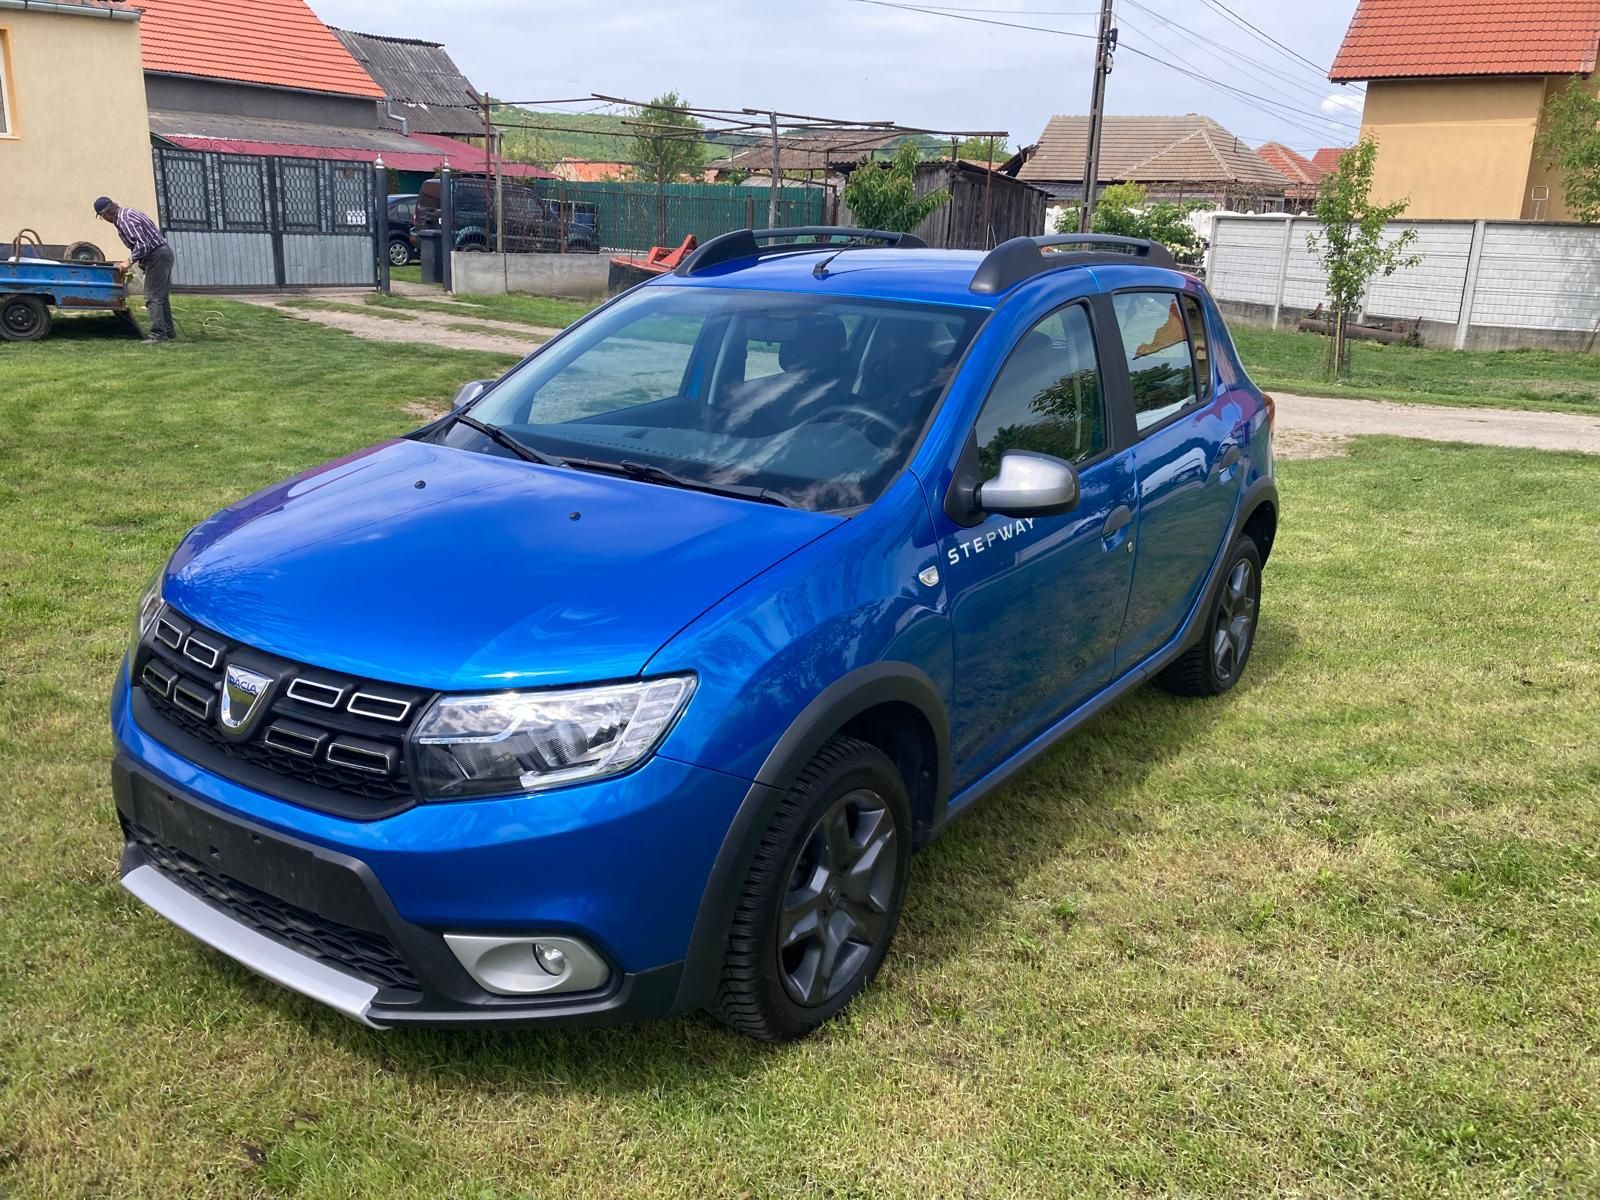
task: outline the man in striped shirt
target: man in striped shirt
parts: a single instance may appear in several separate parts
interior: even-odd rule
[[[150,322],[148,342],[171,342],[175,337],[170,305],[170,283],[174,260],[173,251],[157,226],[147,215],[135,209],[120,206],[108,197],[99,197],[94,204],[96,215],[114,226],[119,236],[131,253],[131,261],[118,264],[124,272],[133,264],[138,264],[143,274],[146,306]]]

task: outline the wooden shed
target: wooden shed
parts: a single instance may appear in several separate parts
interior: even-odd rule
[[[1015,236],[1036,236],[1045,232],[1045,211],[1050,199],[1046,191],[982,165],[965,160],[936,160],[920,163],[917,169],[916,191],[919,196],[942,187],[950,191],[951,201],[935,210],[914,232],[931,247],[954,249],[989,249]],[[841,206],[840,221],[845,224],[854,223],[847,205]],[[855,169],[880,169],[863,163]]]

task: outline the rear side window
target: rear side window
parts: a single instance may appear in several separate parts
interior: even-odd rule
[[[1127,362],[1138,430],[1144,432],[1184,409],[1196,400],[1195,359],[1178,294],[1158,292],[1124,292],[1112,297]]]
[[[1103,452],[1107,443],[1099,369],[1091,325],[1083,305],[1074,304],[1052,313],[1023,336],[1007,360],[984,405],[976,426],[981,477],[989,478],[997,471],[1001,453],[1014,449],[1037,451],[1079,464]]]

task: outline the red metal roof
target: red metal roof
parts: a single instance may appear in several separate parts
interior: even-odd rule
[[[1335,81],[1454,76],[1571,74],[1593,72],[1600,42],[1600,0],[1361,0],[1328,78]]]
[[[302,0],[253,0],[243,4],[211,0],[137,0],[144,14],[140,24],[144,69],[149,72],[197,76],[337,94],[380,98],[385,94]]]
[[[405,139],[415,146],[415,150],[405,150],[294,144],[213,137],[181,135],[165,135],[164,139],[186,149],[227,153],[375,162],[381,152],[386,167],[407,172],[423,171],[434,172],[444,165],[461,172],[482,174],[485,166],[484,153],[480,148],[439,135],[417,134]],[[499,160],[498,169],[508,178],[556,178],[549,171],[527,164]]]

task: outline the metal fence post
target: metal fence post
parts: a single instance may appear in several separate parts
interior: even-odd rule
[[[447,165],[440,170],[441,186],[441,237],[440,252],[442,256],[441,275],[444,290],[448,293],[453,292],[453,270],[454,232],[453,173]]]
[[[1474,223],[1455,335],[1454,348],[1458,350],[1465,349],[1471,323],[1486,227],[1485,219],[1478,219]]]
[[[1279,327],[1281,311],[1286,293],[1287,277],[1295,219],[1291,214],[1285,217],[1284,233],[1280,250],[1280,259],[1277,285],[1272,314],[1271,328],[1276,331]]]
[[[391,267],[389,253],[389,237],[387,187],[387,169],[380,154],[374,162],[374,211],[375,247],[377,254],[377,289],[386,294],[391,291]]]

